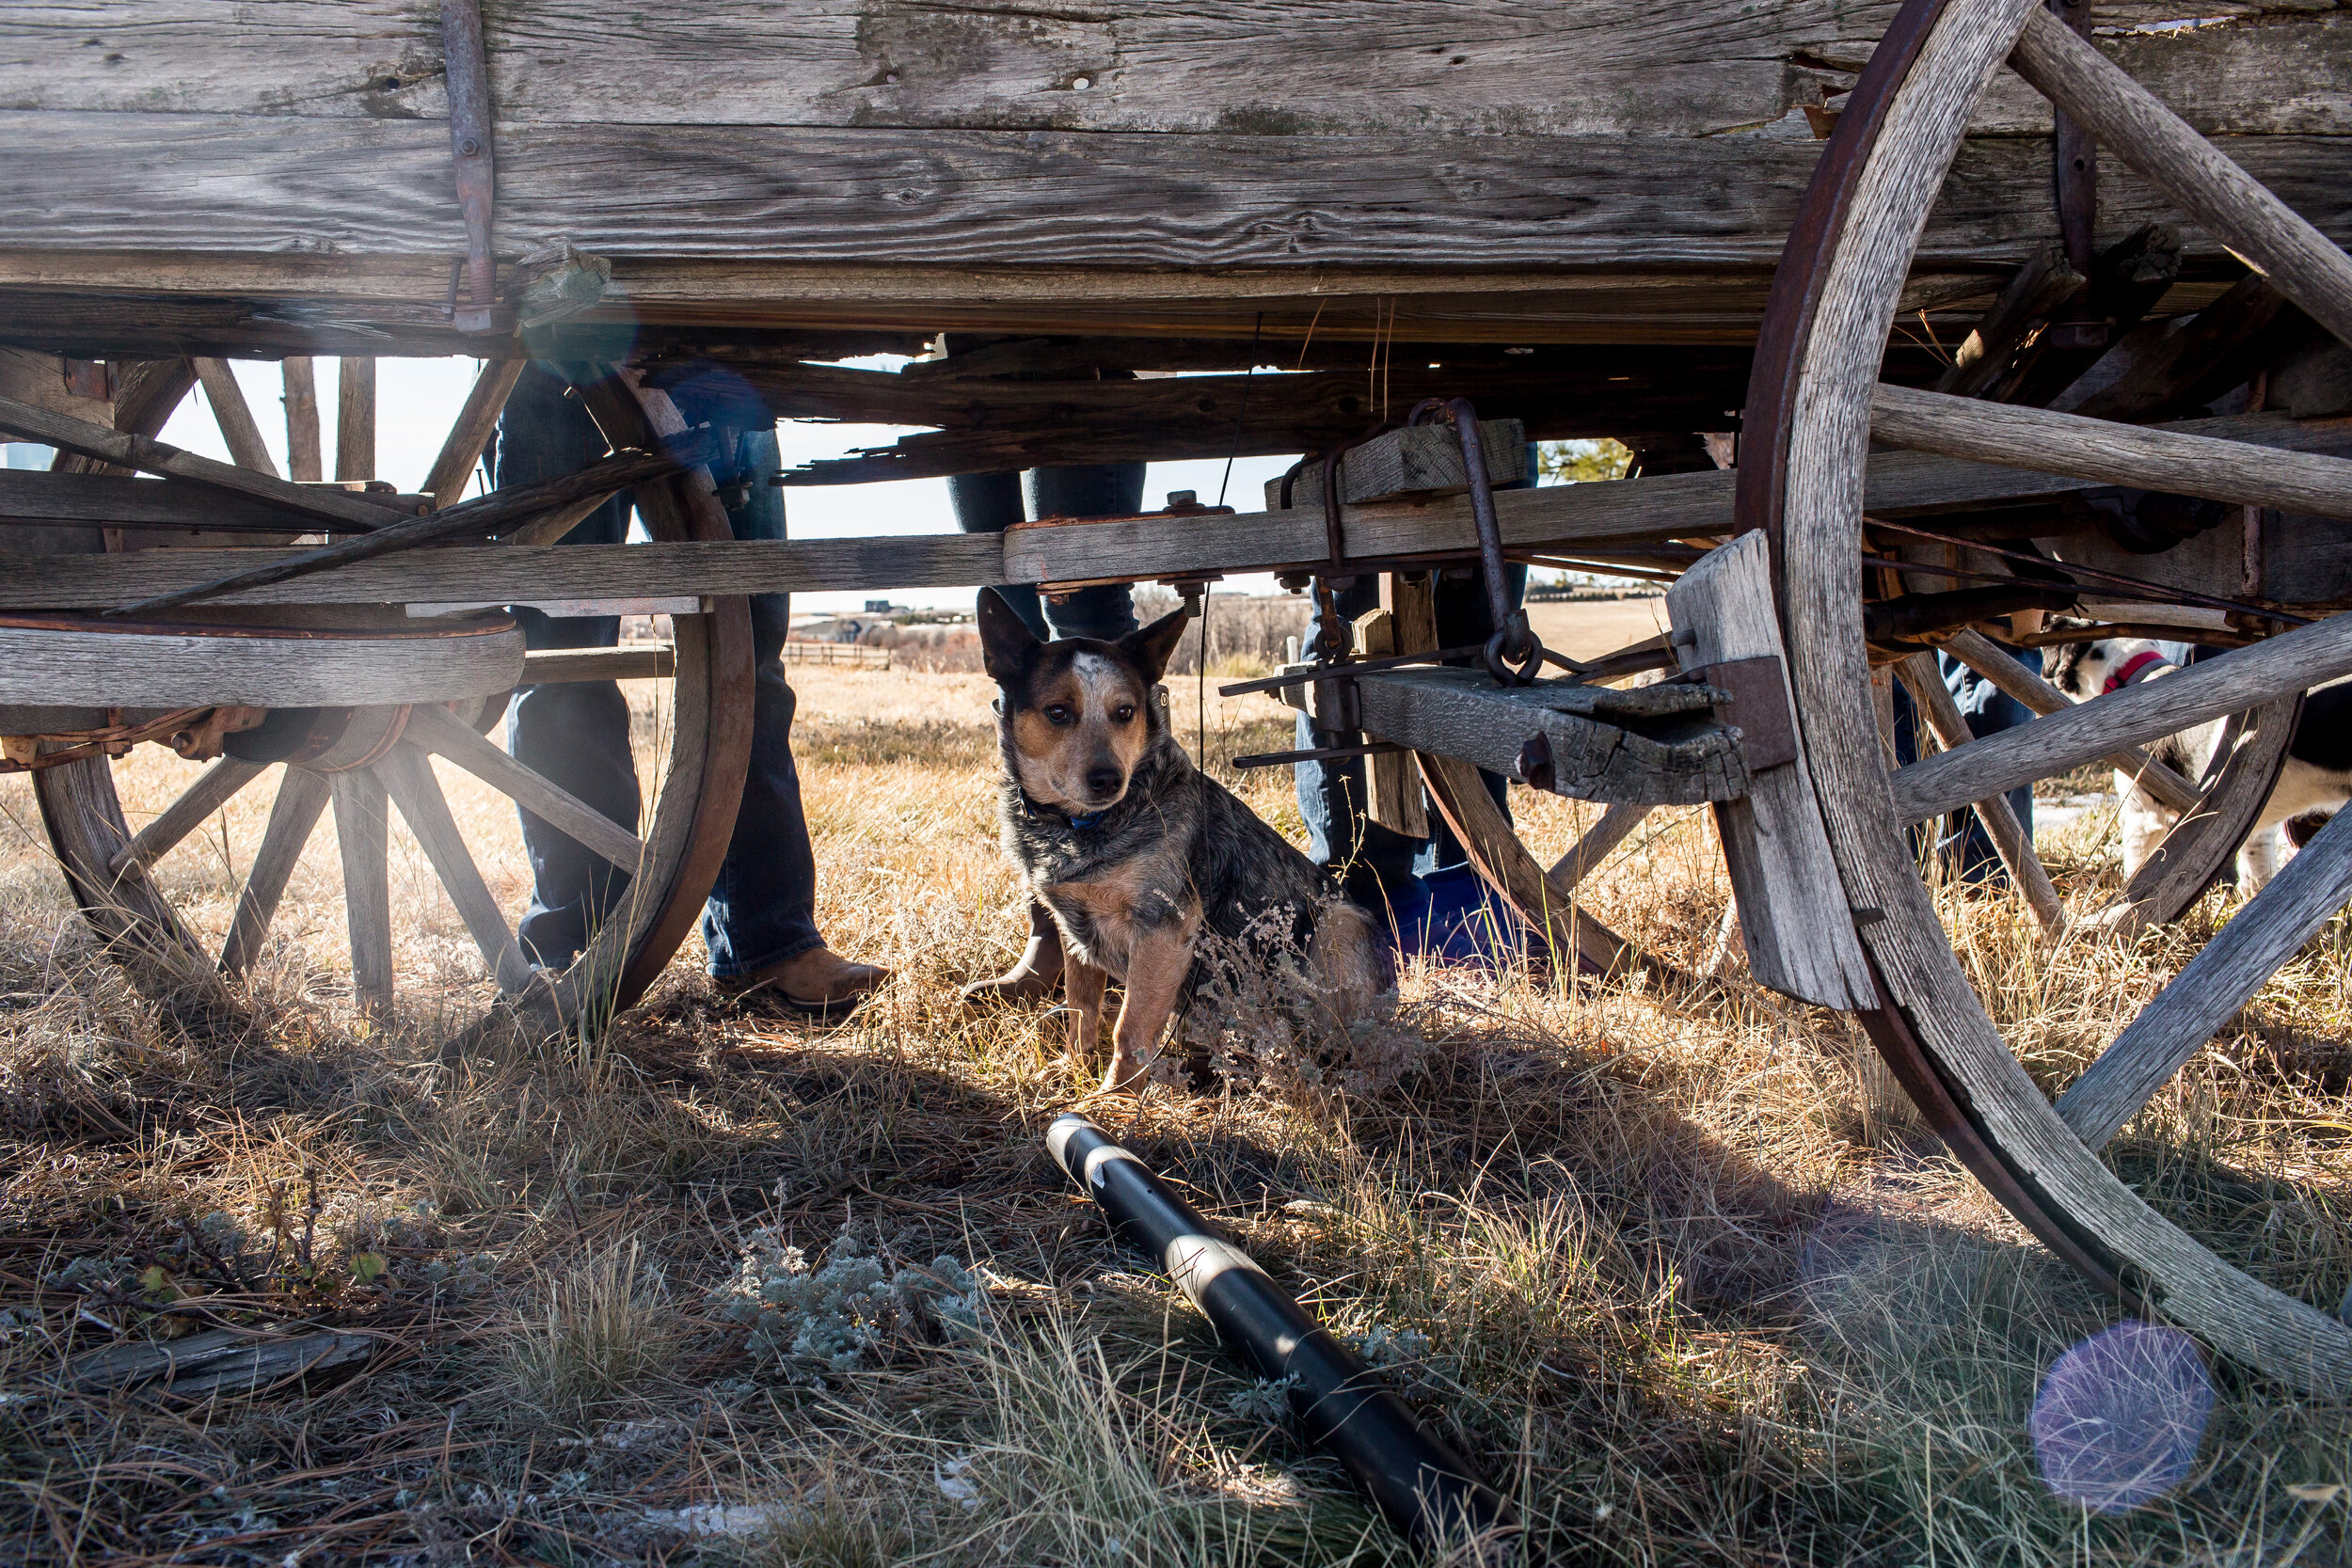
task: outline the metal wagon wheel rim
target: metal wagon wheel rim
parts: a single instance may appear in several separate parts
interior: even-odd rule
[[[1884,1005],[1862,1019],[1928,1119],[2005,1205],[2092,1278],[2153,1307],[2233,1358],[2300,1388],[2339,1395],[2352,1385],[2352,1326],[2234,1268],[2150,1207],[2114,1173],[2028,1078],[1968,982],[1902,837],[1905,816],[1880,750],[1853,562],[1861,546],[1863,473],[1881,354],[1922,227],[1982,88],[2025,33],[2030,79],[2093,128],[2116,104],[2145,113],[2109,79],[2093,83],[2103,103],[2083,98],[2080,54],[2050,40],[2036,0],[1911,0],[1878,48],[1833,136],[1778,278],[1751,390],[1740,493],[1742,526],[1772,529],[1800,725],[1832,851]],[[2278,288],[2343,336],[2352,298],[2327,279],[2352,275],[2352,263],[2323,240],[2327,256],[2274,257],[2266,266]],[[2140,171],[2241,254],[2250,254],[2235,226],[2254,200],[2238,188],[2200,214],[2204,188],[2181,200],[2179,174],[2159,165]],[[2239,693],[2240,703],[2282,698],[2310,682],[2309,673],[2277,672]],[[2084,710],[2039,721],[2015,734],[2085,732]],[[2115,149],[2136,166],[2149,157],[2144,146]],[[2341,641],[2345,627],[2328,623],[2311,632]]]
[[[32,780],[47,832],[72,897],[110,955],[166,988],[248,969],[262,949],[293,868],[322,816],[335,820],[356,1002],[373,1016],[389,1016],[395,990],[389,913],[389,819],[394,810],[405,820],[505,1000],[549,1006],[567,1029],[595,1029],[643,995],[689,932],[728,845],[749,756],[753,661],[748,600],[729,596],[674,618],[666,729],[653,790],[634,832],[616,827],[480,735],[508,699],[317,710],[313,739],[278,768],[225,755],[202,770],[155,819],[134,833],[125,816],[109,759],[103,755],[37,769]],[[519,806],[527,806],[632,874],[629,886],[568,968],[534,973],[450,812],[429,759],[440,754]],[[269,826],[242,886],[218,961],[147,871],[239,793],[276,774]],[[706,471],[697,468],[636,492],[654,539],[726,539],[732,535]],[[586,391],[598,420],[615,441],[649,448],[686,428],[667,397],[615,370]],[[119,426],[152,436],[165,423],[194,376],[167,372],[119,410]],[[514,378],[493,363],[459,420],[486,430]],[[437,491],[453,483],[443,462],[428,484]]]

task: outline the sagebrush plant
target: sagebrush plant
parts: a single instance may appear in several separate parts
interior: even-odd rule
[[[977,1338],[988,1304],[983,1283],[949,1255],[938,1254],[927,1268],[909,1265],[891,1270],[886,1259],[870,1252],[853,1227],[846,1227],[833,1240],[822,1266],[812,1270],[803,1250],[768,1228],[753,1232],[737,1275],[711,1293],[729,1319],[748,1329],[746,1349],[756,1365],[805,1379],[820,1369],[844,1373],[869,1362],[886,1361],[894,1345]]]
[[[24,780],[0,779],[0,1559],[35,1562],[761,1561],[781,1564],[1375,1564],[1416,1560],[1155,1269],[1117,1240],[1040,1147],[1050,1119],[1088,1093],[1050,1006],[974,1014],[954,990],[1019,950],[1024,899],[994,847],[994,738],[980,676],[805,670],[795,736],[829,941],[897,972],[870,1007],[832,1029],[717,1000],[691,948],[591,1053],[471,1027],[494,989],[413,842],[393,832],[398,1012],[379,1028],[352,1007],[331,823],[307,847],[261,963],[223,1008],[134,990],[70,917]],[[2158,1501],[2103,1515],[2051,1493],[2029,1428],[2051,1369],[2122,1316],[2007,1218],[1906,1112],[1853,1024],[1752,988],[1734,960],[1719,981],[1570,986],[1537,963],[1403,971],[1393,1083],[1350,1086],[1289,1034],[1255,1045],[1301,1053],[1287,1081],[1238,1037],[1231,1077],[1090,1107],[1510,1494],[1561,1562],[2075,1568],[2343,1562],[2352,1497],[2352,1412],[2219,1366],[2194,1467]],[[2280,1289],[2332,1307],[2352,1282],[2352,986],[2334,923],[2117,1140],[2112,1156],[2153,1204]],[[2235,907],[2217,891],[2175,932],[2044,944],[2007,896],[1938,887],[1963,960],[2029,1071],[2053,1084],[2077,1069]],[[365,1372],[249,1399],[76,1390],[64,1370],[92,1350],[222,1326],[358,1330],[379,1348]],[[1581,891],[1614,930],[1688,971],[1706,963],[1730,895],[1706,811],[1660,811]],[[930,1274],[944,1304],[987,1287],[967,1334],[903,1309],[847,1364],[767,1354],[714,1291],[779,1276],[814,1275]],[[268,814],[265,778],[156,868],[191,927],[216,945]],[[1209,769],[1295,842],[1303,836],[1290,780],[1225,760],[1292,745],[1288,710],[1210,695]],[[529,880],[510,802],[444,772],[453,810],[504,907],[520,908]],[[2083,910],[2118,885],[2111,811],[2042,835],[2060,889]],[[257,1281],[285,1220],[268,1291],[232,1291],[167,1263],[189,1223]],[[1597,810],[1513,789],[1511,808],[1538,855],[1556,855]],[[119,766],[134,826],[195,771],[158,752]],[[285,1267],[308,1221],[313,1259],[375,1253],[382,1274],[313,1291]],[[1185,682],[1174,705],[1187,745],[1198,715]]]
[[[1418,1061],[1427,1046],[1421,1033],[1397,1022],[1395,994],[1383,995],[1366,1016],[1343,1020],[1331,996],[1311,973],[1297,934],[1306,925],[1297,910],[1279,904],[1260,911],[1233,937],[1204,928],[1195,941],[1194,985],[1176,1030],[1184,1043],[1230,1091],[1281,1096],[1372,1096],[1393,1086]],[[1179,1081],[1176,1062],[1164,1057],[1163,1080],[1173,1087]]]

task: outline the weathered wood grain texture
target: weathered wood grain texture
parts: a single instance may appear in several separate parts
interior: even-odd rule
[[[2157,681],[2149,681],[1903,768],[1890,779],[1899,820],[1915,821],[2046,777],[2057,776],[2128,744],[2137,744],[2313,687],[2352,672],[2352,616],[2336,616],[2223,655]]]
[[[495,434],[501,412],[528,362],[520,357],[487,361],[479,372],[431,467],[423,486],[437,509],[445,509],[460,501],[481,456]]]
[[[1428,424],[1395,430],[1347,451],[1341,459],[1339,490],[1343,503],[1366,504],[1411,497],[1429,498],[1466,493],[1470,486],[1458,434],[1451,424]],[[1530,434],[1522,419],[1479,419],[1478,423],[1488,483],[1497,486],[1523,482],[1528,478],[1525,445]],[[1307,463],[1291,483],[1290,506],[1320,512],[1323,504],[1323,465]],[[1667,420],[1645,419],[1632,403],[1616,404],[1612,396],[1610,419],[1620,421],[1615,428],[1630,430],[1636,424],[1662,429]],[[1491,408],[1506,411],[1516,407],[1506,388],[1491,388],[1491,378],[1482,377],[1474,390]],[[1270,512],[1284,509],[1281,478],[1265,482],[1265,508]],[[1295,377],[1269,388],[1278,401],[1288,404]],[[1390,405],[1400,411],[1418,404],[1420,397],[1398,398]],[[1612,386],[1595,389],[1609,398],[1619,388]],[[1581,416],[1589,421],[1597,413],[1588,404]],[[1541,429],[1538,438],[1553,438],[1549,429]],[[1319,443],[1298,442],[1299,447],[1311,448]]]
[[[486,886],[456,826],[424,752],[403,741],[373,765],[475,942],[501,994],[517,996],[532,985],[532,968],[522,954],[511,927]]]
[[[1953,354],[1953,361],[1936,382],[1935,391],[1956,396],[1979,397],[2003,375],[2022,341],[2085,283],[2055,245],[2037,252],[2022,266]]]
[[[1263,0],[1052,8],[803,0],[728,13],[723,28],[688,0],[571,5],[537,0],[491,8],[484,23],[494,105],[506,121],[613,120],[1178,131],[1433,129],[1481,132],[1711,134],[1772,123],[1847,85],[1896,8],[1803,3],[1726,12],[1688,0],[1648,8],[1622,3],[1581,6],[1568,15],[1531,0],[1482,7],[1435,0],[1357,8],[1336,0],[1280,7]],[[432,11],[389,0],[277,0],[263,8],[215,0],[136,0],[94,16],[82,6],[20,5],[0,19],[0,104],[365,118],[445,117],[440,40]],[[2234,130],[2300,129],[2342,123],[2345,46],[2327,21],[2277,7],[2217,3],[2195,13],[2231,18],[2287,10],[2286,24],[2102,41],[2135,75]],[[2014,82],[1978,111],[1983,129],[2047,132],[2047,110]],[[2101,22],[2171,22],[2190,11],[2142,2],[2102,7]]]
[[[232,461],[240,467],[275,478],[278,473],[246,398],[229,364],[223,359],[199,356],[191,361]]]
[[[2211,779],[2195,808],[2175,824],[2129,879],[2116,909],[2102,915],[2113,928],[2127,934],[2179,919],[2233,859],[2270,800],[2295,737],[2304,701],[2298,693],[2253,708],[2242,725],[2224,727],[2224,754],[2207,768]]]
[[[340,359],[335,477],[340,481],[367,481],[376,477],[376,366],[373,356],[344,356]]]
[[[520,686],[588,680],[623,680],[668,677],[675,673],[676,662],[674,648],[668,643],[637,643],[613,647],[574,650],[541,650],[526,652]]]
[[[111,870],[111,862],[133,838],[113,786],[110,759],[91,756],[38,769],[31,780],[45,832],[72,895],[108,957],[151,974],[164,990],[191,987],[189,993],[212,1001],[221,1000],[217,980],[163,895],[144,877],[122,877]]]
[[[2352,259],[2305,216],[2292,195],[2266,189],[2260,174],[2236,163],[2054,16],[2040,12],[2026,24],[2010,62],[2021,75],[2179,204],[2201,227],[2268,277],[2270,284],[2341,339],[2352,343]]]
[[[1965,628],[1946,641],[1943,646],[1972,671],[2039,716],[2060,712],[2074,705],[2073,699],[2010,656],[1980,632]],[[2128,748],[2102,759],[2108,766],[2134,782],[2150,796],[2171,810],[2185,812],[2195,808],[2199,791],[2191,782],[2137,748]]]
[[[1457,758],[1506,777],[1515,776],[1523,746],[1539,734],[1549,747],[1554,792],[1581,800],[1686,804],[1731,799],[1745,791],[1749,780],[1737,740],[1712,721],[1696,689],[1648,688],[1629,691],[1542,682],[1529,688],[1498,689],[1483,671],[1434,668],[1393,671],[1357,677],[1365,732],[1423,753]]]
[[[117,877],[149,868],[230,800],[247,784],[264,770],[264,766],[226,755],[217,758],[194,783],[142,829],[109,861],[108,871]]]
[[[1366,815],[1371,821],[1411,838],[1426,838],[1430,832],[1421,773],[1410,753],[1388,752],[1368,755],[1363,762],[1366,787]],[[1396,654],[1395,610],[1383,607],[1358,617],[1353,626],[1353,650],[1361,657],[1379,657]]]
[[[2036,924],[2045,935],[2057,935],[2065,928],[2065,905],[2037,855],[2031,839],[2005,794],[1971,803],[2012,884],[2025,899]],[[1941,678],[1932,656],[1923,653],[1908,656],[1898,667],[1899,677],[1940,744],[1947,751],[1965,745],[1973,738],[1963,715]]]
[[[315,362],[310,356],[289,356],[282,363],[283,402],[289,457],[289,477],[297,483],[323,481],[323,436],[316,386]]]
[[[393,999],[394,978],[389,884],[389,802],[383,781],[370,768],[358,768],[330,775],[330,791],[342,871],[354,994],[369,1017],[381,1021],[389,1018]]]
[[[547,126],[502,128],[499,141],[501,232],[520,240],[557,235],[617,262],[611,305],[633,307],[626,260],[706,260],[857,267],[1415,269],[1443,277],[1472,268],[1767,269],[1776,261],[1820,144],[1775,139],[1389,135],[1334,137],[924,131],[895,133],[771,127]],[[442,125],[423,121],[0,111],[0,203],[15,214],[13,248],[448,256],[464,248]],[[1990,138],[1965,148],[1922,250],[1934,265],[2013,263],[2045,236],[2047,154],[2029,139]],[[2244,137],[2246,168],[2330,235],[2352,234],[2352,198],[2332,137]],[[2185,217],[2121,166],[2100,188],[2102,219],[2123,229]]]
[[[369,1336],[328,1331],[273,1338],[240,1329],[215,1329],[167,1341],[125,1341],[87,1353],[69,1363],[62,1377],[67,1386],[82,1392],[126,1390],[161,1380],[176,1397],[198,1398],[252,1392],[302,1375],[357,1366],[371,1356],[376,1341]]]
[[[2055,1109],[2090,1148],[2100,1148],[2169,1082],[2297,950],[2352,898],[2352,814],[2338,814],[2317,833],[2246,907],[2240,910],[2060,1097]]]
[[[404,735],[408,741],[448,760],[516,800],[523,809],[620,868],[633,873],[641,869],[645,850],[636,834],[519,762],[442,706],[413,707]]]
[[[290,878],[330,797],[328,777],[303,768],[285,769],[260,845],[242,887],[220,957],[220,970],[231,976],[242,975],[259,955]]]
[[[231,705],[266,707],[440,702],[503,692],[514,686],[522,670],[523,634],[514,627],[469,636],[359,638],[253,635],[203,635],[112,628],[91,622],[88,629],[72,626],[0,625],[0,702],[169,707]]]
[[[1718,802],[1715,813],[1753,973],[1759,983],[1808,1002],[1848,1008],[1870,1005],[1876,992],[1831,862],[1806,762],[1801,753],[1796,761],[1753,774],[1742,797]],[[1770,553],[1763,534],[1753,531],[1719,547],[1683,575],[1666,596],[1677,657],[1686,670],[1725,660],[1784,655],[1770,579]]]
[[[2037,409],[1882,385],[1872,399],[1872,437],[1899,447],[2133,486],[2339,518],[2352,518],[2352,461],[2305,452],[2294,453]]]
[[[2212,377],[2228,373],[2288,308],[2286,300],[2258,276],[2249,276],[2186,323],[2152,322],[2125,336],[2078,384],[2052,402],[2052,408],[2097,419],[2141,420],[2195,401],[2195,393],[2210,386],[2206,401],[2230,389],[2228,385],[2212,385]]]

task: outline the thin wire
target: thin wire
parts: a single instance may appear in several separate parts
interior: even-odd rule
[[[2003,548],[1993,545],[1867,516],[1863,520],[1871,527],[1971,549],[2004,559],[2051,567],[2094,581],[2141,590],[2162,595],[2160,602],[2176,601],[2238,612],[2288,625],[2311,625],[2311,619],[2253,604],[2199,594],[2190,590],[2069,562],[2048,561],[2045,557]],[[1904,565],[1903,570],[1927,571],[1931,568]]]
[[[1232,472],[1243,436],[1257,349],[1263,325],[1263,310],[1257,314],[1250,344],[1249,360],[1246,369],[1244,385],[1240,392],[1240,404],[1233,440],[1220,483],[1216,505],[1224,505]],[[1205,589],[1203,619],[1205,626]],[[1205,649],[1205,629],[1202,642]]]

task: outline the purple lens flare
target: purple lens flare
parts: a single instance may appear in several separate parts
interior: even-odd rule
[[[2042,1383],[2027,1424],[2042,1479],[2055,1494],[2096,1513],[2119,1513],[2149,1503],[2179,1486],[2191,1473],[2217,1396],[2201,1353],[2188,1334],[2128,1319],[2077,1344],[2058,1357]]]

